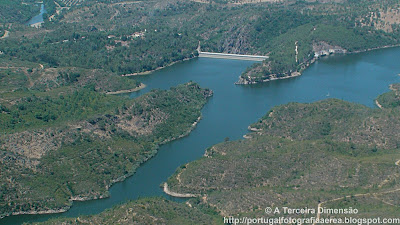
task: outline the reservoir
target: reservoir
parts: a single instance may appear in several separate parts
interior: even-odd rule
[[[43,18],[43,14],[48,12],[46,10],[43,3],[42,5],[41,3],[40,13],[37,15],[31,18],[26,24],[26,25],[31,26],[32,26],[43,23],[44,22]]]
[[[274,106],[291,102],[313,102],[328,98],[337,98],[366,105],[370,107],[376,107],[373,100],[380,94],[389,91],[388,86],[393,83],[400,82],[400,65],[397,60],[400,56],[400,48],[391,48],[356,54],[331,56],[320,60],[309,67],[302,76],[260,84],[247,86],[235,85],[239,75],[254,62],[247,61],[203,58],[198,58],[183,62],[145,76],[134,77],[148,86],[144,89],[130,96],[136,97],[145,93],[154,88],[165,89],[190,81],[194,81],[214,91],[214,95],[205,106],[202,111],[202,119],[194,130],[188,136],[161,146],[156,156],[138,168],[136,174],[124,181],[113,185],[110,190],[111,198],[82,202],[75,202],[70,210],[64,213],[47,215],[23,215],[8,217],[0,220],[0,224],[20,224],[24,222],[42,221],[60,216],[71,217],[76,217],[80,215],[95,214],[120,203],[146,196],[164,196],[171,200],[184,201],[164,195],[160,186],[181,165],[202,157],[206,148],[223,141],[227,136],[232,140],[240,139],[247,131],[247,127],[268,112]]]

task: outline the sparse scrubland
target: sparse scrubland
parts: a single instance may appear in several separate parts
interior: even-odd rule
[[[84,200],[106,197],[108,188],[114,183],[120,181],[133,174],[139,165],[155,154],[159,145],[183,136],[193,129],[193,125],[200,118],[200,110],[212,92],[201,88],[196,83],[188,83],[167,91],[155,90],[136,99],[132,99],[122,96],[111,96],[96,92],[92,87],[84,87],[68,95],[25,97],[8,106],[1,105],[0,124],[2,132],[0,137],[1,193],[0,205],[1,215],[62,211],[68,209],[74,199]]]
[[[226,216],[238,215],[249,216],[265,216],[264,207],[269,206],[300,208],[316,208],[320,202],[323,207],[344,206],[357,208],[362,212],[354,217],[362,217],[375,215],[391,217],[398,216],[398,201],[391,197],[400,191],[399,181],[400,171],[399,161],[400,155],[398,150],[400,146],[398,134],[400,115],[398,107],[376,109],[333,99],[307,104],[293,103],[275,107],[258,122],[249,127],[253,132],[247,135],[247,139],[218,144],[207,149],[203,158],[182,166],[168,181],[169,190],[179,193],[189,193],[199,195],[198,199],[189,201],[215,207],[220,214]]]

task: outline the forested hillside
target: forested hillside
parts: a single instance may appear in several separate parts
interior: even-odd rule
[[[397,0],[383,1],[333,1],[313,2],[301,1],[263,2],[255,4],[239,4],[231,2],[213,2],[205,3],[190,1],[149,2],[85,1],[58,2],[52,6],[51,1],[45,2],[49,12],[42,27],[38,30],[15,24],[11,31],[10,37],[0,42],[0,50],[5,53],[0,57],[12,57],[43,64],[53,67],[64,66],[102,69],[120,74],[129,74],[150,71],[170,64],[174,62],[195,57],[199,42],[203,51],[265,55],[269,55],[270,59],[247,70],[241,77],[239,83],[249,84],[297,75],[318,57],[335,53],[354,52],[398,44],[400,35],[399,26],[400,20],[395,19],[399,14]]]
[[[15,22],[20,23],[24,23],[26,22],[32,17],[36,14],[38,14],[40,10],[40,7],[37,3],[36,5],[34,0],[2,0],[0,3],[0,23],[4,24],[5,23],[11,23]]]
[[[200,110],[212,93],[206,89],[201,89],[196,83],[188,83],[166,91],[156,90],[136,99],[130,99],[123,96],[111,96],[96,92],[92,86],[85,86],[68,95],[59,94],[55,96],[41,95],[21,98],[9,106],[1,105],[0,167],[2,167],[0,193],[0,216],[22,213],[55,212],[68,209],[73,200],[81,200],[107,197],[107,191],[111,184],[123,180],[134,172],[139,165],[155,154],[159,145],[183,136],[193,129],[193,124],[200,119]]]
[[[239,78],[238,84],[251,84],[296,76],[321,57],[333,54],[353,53],[400,44],[400,6],[398,0],[326,0],[322,1],[224,0],[206,1],[200,0],[142,1],[108,0],[45,0],[44,24],[37,28],[27,26],[26,22],[39,12],[41,3],[30,0],[2,0],[0,6],[0,216],[22,213],[59,212],[68,209],[73,201],[107,197],[109,186],[132,175],[138,166],[156,153],[158,146],[187,134],[201,115],[200,110],[213,93],[192,82],[167,90],[155,90],[136,99],[112,94],[137,90],[144,87],[134,76],[165,67],[177,62],[197,57],[199,48],[203,51],[262,55],[270,57],[263,62],[249,67]],[[399,104],[399,85],[392,85],[392,91],[376,98],[381,109],[374,109],[338,100],[328,100],[310,104],[294,103],[276,107],[250,128],[254,131],[244,140],[218,144],[207,149],[205,157],[182,167],[167,181],[171,191],[199,196],[185,205],[158,199],[149,199],[128,203],[129,207],[137,209],[146,204],[141,222],[148,222],[159,204],[166,208],[159,216],[161,223],[192,223],[191,214],[201,216],[204,223],[213,223],[216,211],[221,215],[261,215],[264,206],[274,204],[289,204],[314,207],[319,203],[334,204],[347,204],[333,199],[358,194],[366,198],[350,198],[367,209],[372,202],[385,216],[397,215],[398,209],[390,206],[392,191],[399,189]],[[98,216],[86,217],[87,221],[117,222],[109,214],[125,214],[126,204]],[[182,212],[178,220],[170,219],[173,208]]]

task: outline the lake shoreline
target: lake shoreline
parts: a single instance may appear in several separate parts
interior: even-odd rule
[[[152,74],[152,73],[157,71],[171,66],[177,63],[187,61],[194,58],[196,58],[199,56],[194,56],[196,57],[185,58],[185,59],[173,62],[170,63],[164,66],[160,67],[158,67],[155,69],[147,71],[134,73],[128,74],[124,74],[120,76],[124,77],[139,76]]]
[[[168,186],[167,182],[166,181],[163,185],[163,189],[164,193],[165,193],[170,196],[174,197],[183,198],[190,198],[197,197],[198,195],[186,193],[179,193],[171,191]]]
[[[285,76],[277,78],[276,77],[265,79],[261,81],[249,81],[241,76],[239,76],[239,80],[234,84],[241,85],[249,85],[253,84],[264,83],[276,80],[287,79],[295,77],[301,76],[303,71],[310,67],[313,63],[317,62],[319,58],[314,57],[307,62],[303,63],[305,64],[305,68],[300,71],[294,72],[292,73],[298,73],[293,76]],[[338,54],[344,55],[351,54],[355,54],[367,52],[377,50],[391,48],[400,47],[400,44],[396,44],[394,45],[388,45],[379,47],[356,51],[343,53],[335,53]],[[275,76],[277,75],[275,74],[271,74]]]
[[[287,79],[295,77],[298,77],[302,75],[302,71],[306,70],[307,68],[317,61],[318,61],[318,58],[312,58],[312,59],[305,63],[306,64],[305,68],[301,71],[293,72],[291,76],[275,77],[256,82],[257,81],[249,81],[239,76],[239,80],[234,84],[241,85],[247,85],[251,84],[264,83],[277,80]],[[147,71],[120,75],[123,77],[128,77],[139,76],[148,75],[152,74],[152,73],[171,66],[177,63],[187,61],[195,58],[199,58],[199,56],[195,56],[193,57],[185,58],[185,59],[169,63],[170,64],[160,67],[158,67],[155,69]],[[395,45],[388,45],[380,47],[372,48],[369,49],[343,53],[343,55],[350,54],[356,54],[370,51],[389,48],[400,47],[400,43]],[[125,92],[123,93],[127,93],[129,92]]]
[[[69,211],[73,205],[73,201],[87,201],[107,198],[111,196],[108,191],[111,187],[113,185],[117,183],[125,181],[128,178],[134,175],[136,171],[141,165],[149,160],[154,157],[157,153],[160,146],[189,135],[195,128],[200,121],[202,117],[200,115],[187,131],[177,137],[166,140],[157,145],[152,151],[152,154],[144,158],[142,162],[136,165],[131,172],[116,179],[112,180],[110,184],[106,186],[106,192],[102,194],[93,196],[82,197],[78,196],[73,196],[69,199],[70,205],[64,207],[59,209],[53,209],[36,211],[30,210],[32,211],[25,211],[13,212],[7,215],[0,215],[0,219],[2,219],[10,216],[25,215],[53,214],[63,213]],[[213,94],[211,91],[210,98]]]
[[[44,22],[43,14],[47,13],[45,6],[43,2],[40,2],[41,5],[40,8],[39,14],[35,15],[37,16],[33,16],[30,20],[28,20],[25,24],[31,27],[38,28],[40,28]]]
[[[147,86],[146,85],[142,83],[137,87],[132,89],[122,90],[111,92],[106,92],[107,95],[122,94],[126,93],[130,93],[138,91],[143,89]]]
[[[107,198],[110,196],[106,194],[104,195],[97,195],[92,197],[88,196],[89,197],[72,196],[69,200],[69,205],[66,206],[58,209],[38,210],[40,211],[32,210],[28,211],[24,211],[12,212],[11,214],[7,215],[0,215],[0,219],[2,219],[10,216],[27,215],[32,215],[51,214],[57,214],[67,212],[72,206],[74,201],[87,201],[101,199]]]
[[[375,104],[376,104],[378,108],[383,109],[383,106],[377,101],[379,100],[375,100]]]
[[[399,74],[399,66],[394,66],[389,74],[380,64],[387,64],[384,59],[386,55],[395,60],[400,53],[396,50],[387,50],[388,54],[368,53],[369,58],[359,57],[337,57],[332,64],[325,65],[329,59],[320,60],[318,67],[310,67],[309,71],[313,74],[304,73],[307,77],[289,80],[276,81],[266,86],[245,88],[233,85],[239,75],[250,63],[246,62],[239,66],[242,61],[201,59],[178,64],[172,68],[155,73],[154,76],[140,77],[140,81],[147,84],[148,88],[154,88],[167,89],[179,82],[185,82],[190,79],[200,83],[206,87],[212,88],[217,93],[210,104],[204,108],[203,112],[205,121],[187,138],[181,139],[171,144],[164,145],[160,151],[154,157],[139,168],[133,177],[117,179],[110,190],[110,199],[115,199],[115,205],[127,198],[133,200],[145,196],[163,196],[170,198],[163,191],[163,183],[183,164],[176,159],[184,162],[196,160],[204,154],[204,150],[216,143],[220,143],[226,136],[234,140],[242,137],[247,126],[258,121],[261,115],[256,112],[265,112],[275,106],[290,102],[311,102],[326,98],[326,91],[333,87],[338,88],[338,93],[331,92],[334,98],[343,98],[343,87],[352,88],[352,92],[346,94],[348,100],[373,107],[375,97],[382,93],[383,85],[386,89],[390,83],[397,83],[390,80],[400,78],[391,74]],[[92,213],[97,214],[114,205],[107,200],[100,200],[87,204],[80,204],[76,202],[68,212],[61,214],[51,214],[47,216],[24,216],[3,220],[5,221],[34,221],[62,216],[74,217],[78,216],[80,209],[87,210],[87,214]],[[353,62],[362,70],[356,72],[362,74],[362,81],[373,81],[360,84],[357,80],[357,74],[345,75],[343,65],[347,65],[348,61]],[[378,88],[370,88],[372,85],[381,87],[380,91],[372,96],[366,95],[366,93],[377,92]],[[378,65],[362,63],[376,60]],[[378,80],[372,74],[384,75]],[[332,72],[331,66],[339,67],[337,71]],[[343,83],[343,77],[348,77],[349,81]],[[381,80],[390,77],[387,83]],[[231,116],[226,122],[222,118]],[[322,82],[326,82],[326,86],[321,87]],[[173,187],[169,186],[174,191],[180,192]],[[165,166],[157,166],[165,162]],[[321,71],[328,73],[320,75]],[[184,202],[188,199],[180,199]],[[266,97],[257,98],[261,95]],[[363,88],[357,89],[360,85]],[[375,55],[380,55],[378,59]],[[168,172],[168,176],[163,175]]]
[[[274,77],[263,80],[258,82],[254,81],[252,81],[252,82],[242,78],[243,77],[239,76],[239,80],[236,82],[234,83],[237,85],[248,85],[260,83],[264,83],[276,80],[280,80],[292,78],[301,76],[302,74],[299,72],[294,72],[293,75],[280,77]]]

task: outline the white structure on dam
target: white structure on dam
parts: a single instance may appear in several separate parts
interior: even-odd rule
[[[201,50],[200,41],[197,49],[199,56],[199,57],[208,58],[213,58],[232,59],[240,60],[257,61],[262,61],[269,58],[268,56],[252,55],[231,54],[225,53],[220,53],[206,52],[202,52]]]
[[[268,57],[268,56],[250,55],[231,54],[224,53],[220,53],[204,52],[199,51],[199,57],[210,58],[214,58],[233,59],[241,60],[256,61],[262,61],[269,58]]]

